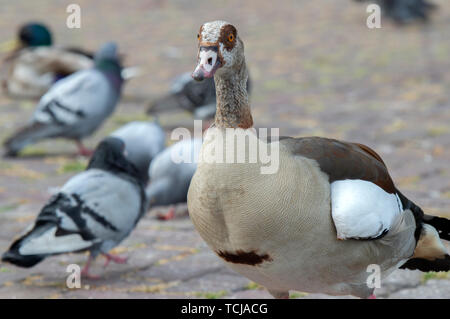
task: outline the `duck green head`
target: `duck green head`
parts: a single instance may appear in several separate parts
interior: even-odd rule
[[[52,44],[52,36],[49,29],[44,25],[40,23],[36,23],[28,23],[20,27],[18,36],[21,43],[23,47],[51,46]]]

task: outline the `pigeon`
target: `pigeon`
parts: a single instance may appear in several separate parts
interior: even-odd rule
[[[46,138],[56,138],[61,137],[74,140],[77,144],[80,154],[87,156],[93,153],[84,147],[80,140],[90,135],[103,123],[106,118],[112,114],[120,98],[123,81],[121,74],[121,67],[115,43],[108,42],[95,54],[95,66],[90,69],[79,71],[55,83],[51,88],[40,100],[29,124],[19,130],[4,142],[5,156],[16,156],[25,146]]]
[[[93,58],[93,54],[82,49],[73,47],[62,47],[54,46],[51,32],[46,25],[38,22],[30,22],[20,27],[17,36],[17,40],[11,41],[11,46],[12,51],[3,61],[0,75],[0,79],[4,93],[13,98],[23,98],[38,99],[49,90],[52,85],[60,79],[80,70],[91,68],[94,63]]]
[[[177,108],[186,110],[193,113],[195,119],[209,119],[214,118],[216,109],[216,97],[214,79],[206,79],[200,82],[193,80],[190,73],[184,73],[174,79],[170,92],[166,95],[158,99],[152,103],[147,111],[148,114],[154,114],[158,112],[170,111]],[[250,94],[251,86],[250,80],[248,80],[247,85],[248,94]]]
[[[158,215],[158,219],[167,220],[174,218],[175,214],[174,204],[186,202],[189,185],[197,167],[198,157],[202,143],[202,138],[194,138],[192,139],[184,139],[172,145],[157,155],[151,163],[148,171],[150,182],[146,189],[146,193],[149,204],[149,208],[157,206],[165,206],[170,205],[169,212],[165,214]]]
[[[432,10],[436,8],[436,5],[425,0],[376,0],[375,2],[381,7],[385,15],[399,24],[403,24],[411,22],[418,20],[426,21],[429,19],[429,15]],[[369,0],[355,0],[361,2],[367,1]]]
[[[3,254],[2,261],[11,263],[20,267],[32,267],[47,257],[64,253],[90,251],[90,256],[81,274],[89,278],[96,278],[88,273],[91,261],[101,254],[107,258],[107,264],[110,260],[121,264],[127,260],[107,253],[128,236],[145,212],[145,191],[144,180],[135,167],[124,155],[125,145],[119,138],[108,137],[99,144],[88,165],[87,169],[71,178],[47,203],[40,212],[30,230],[13,242],[8,251]]]
[[[151,162],[165,147],[165,133],[157,121],[151,122],[135,121],[126,124],[109,135],[120,139],[125,143],[125,147],[127,154],[127,158],[135,165],[138,170],[140,175],[145,177],[147,184],[149,166]]]

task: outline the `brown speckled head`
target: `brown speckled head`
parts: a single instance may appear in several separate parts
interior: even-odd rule
[[[198,63],[196,68],[192,75],[194,79],[198,80],[213,77],[216,71],[221,68],[227,69],[232,67],[237,61],[241,61],[243,57],[243,45],[241,40],[239,39],[236,28],[232,25],[224,21],[217,21],[209,22],[202,25],[197,36],[199,42]]]
[[[253,123],[248,99],[247,86],[248,73],[245,65],[244,46],[235,27],[228,22],[220,21],[207,22],[201,26],[198,35],[198,54],[197,65],[192,75],[194,79],[200,81],[206,78],[214,77],[216,88],[216,98],[217,104],[215,120],[216,127],[239,128],[246,129],[252,127]]]

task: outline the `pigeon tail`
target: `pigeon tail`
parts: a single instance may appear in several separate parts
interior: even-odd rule
[[[32,267],[42,261],[45,257],[46,256],[38,255],[21,255],[16,251],[10,251],[12,250],[5,252],[2,257],[2,262],[10,263],[20,267],[28,268]]]
[[[26,146],[44,138],[49,137],[55,133],[56,133],[55,129],[52,129],[52,127],[38,122],[35,122],[29,126],[24,127],[15,132],[15,133],[4,142],[4,146],[5,150],[4,156],[14,157]]]
[[[46,256],[41,254],[29,255],[23,255],[19,252],[23,244],[26,243],[27,239],[31,238],[40,233],[45,232],[51,225],[47,224],[42,226],[33,228],[33,229],[23,236],[15,241],[8,250],[2,256],[2,262],[5,262],[13,264],[17,266],[27,268],[32,267],[42,261]]]
[[[92,241],[84,240],[79,234],[68,232],[58,228],[58,226],[53,223],[48,222],[35,225],[32,230],[14,242],[8,251],[3,254],[2,261],[11,263],[17,266],[29,268],[35,265],[48,256],[70,252],[82,251],[91,248],[95,243]]]

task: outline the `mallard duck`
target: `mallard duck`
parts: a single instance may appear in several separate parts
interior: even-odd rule
[[[399,267],[427,271],[450,271],[450,257],[440,239],[450,240],[450,220],[427,214],[398,190],[390,176],[386,165],[377,153],[365,145],[318,137],[260,139],[255,132],[246,88],[247,74],[243,42],[234,26],[224,21],[203,23],[198,34],[198,62],[192,77],[197,80],[214,77],[216,87],[217,105],[215,123],[207,130],[199,157],[199,162],[188,192],[188,207],[190,216],[198,232],[212,250],[234,270],[266,288],[276,298],[288,298],[290,290],[337,295],[352,295],[364,298],[373,296],[374,286],[367,283],[372,272],[368,266],[375,265],[383,278]],[[269,149],[273,164],[268,167],[264,157],[251,153],[252,149]],[[224,154],[233,159],[236,150],[242,161],[225,161]]]
[[[16,48],[4,59],[1,71],[1,82],[4,92],[9,96],[15,98],[24,98],[37,99],[47,92],[56,81],[82,69],[87,69],[93,66],[93,54],[78,48],[66,48],[54,46],[50,30],[44,24],[38,23],[29,23],[19,28]]]
[[[91,261],[101,253],[106,259],[106,264],[112,261],[119,263],[125,263],[127,259],[107,253],[128,236],[145,212],[145,197],[143,176],[139,174],[134,165],[129,161],[124,153],[125,145],[121,140],[113,137],[108,137],[99,144],[86,170],[76,175],[66,182],[59,192],[53,196],[42,209],[31,229],[18,239],[13,242],[8,251],[3,254],[2,261],[11,263],[21,267],[32,267],[49,256],[72,252],[89,251],[91,255],[81,273],[84,277],[97,278],[89,273]]]

